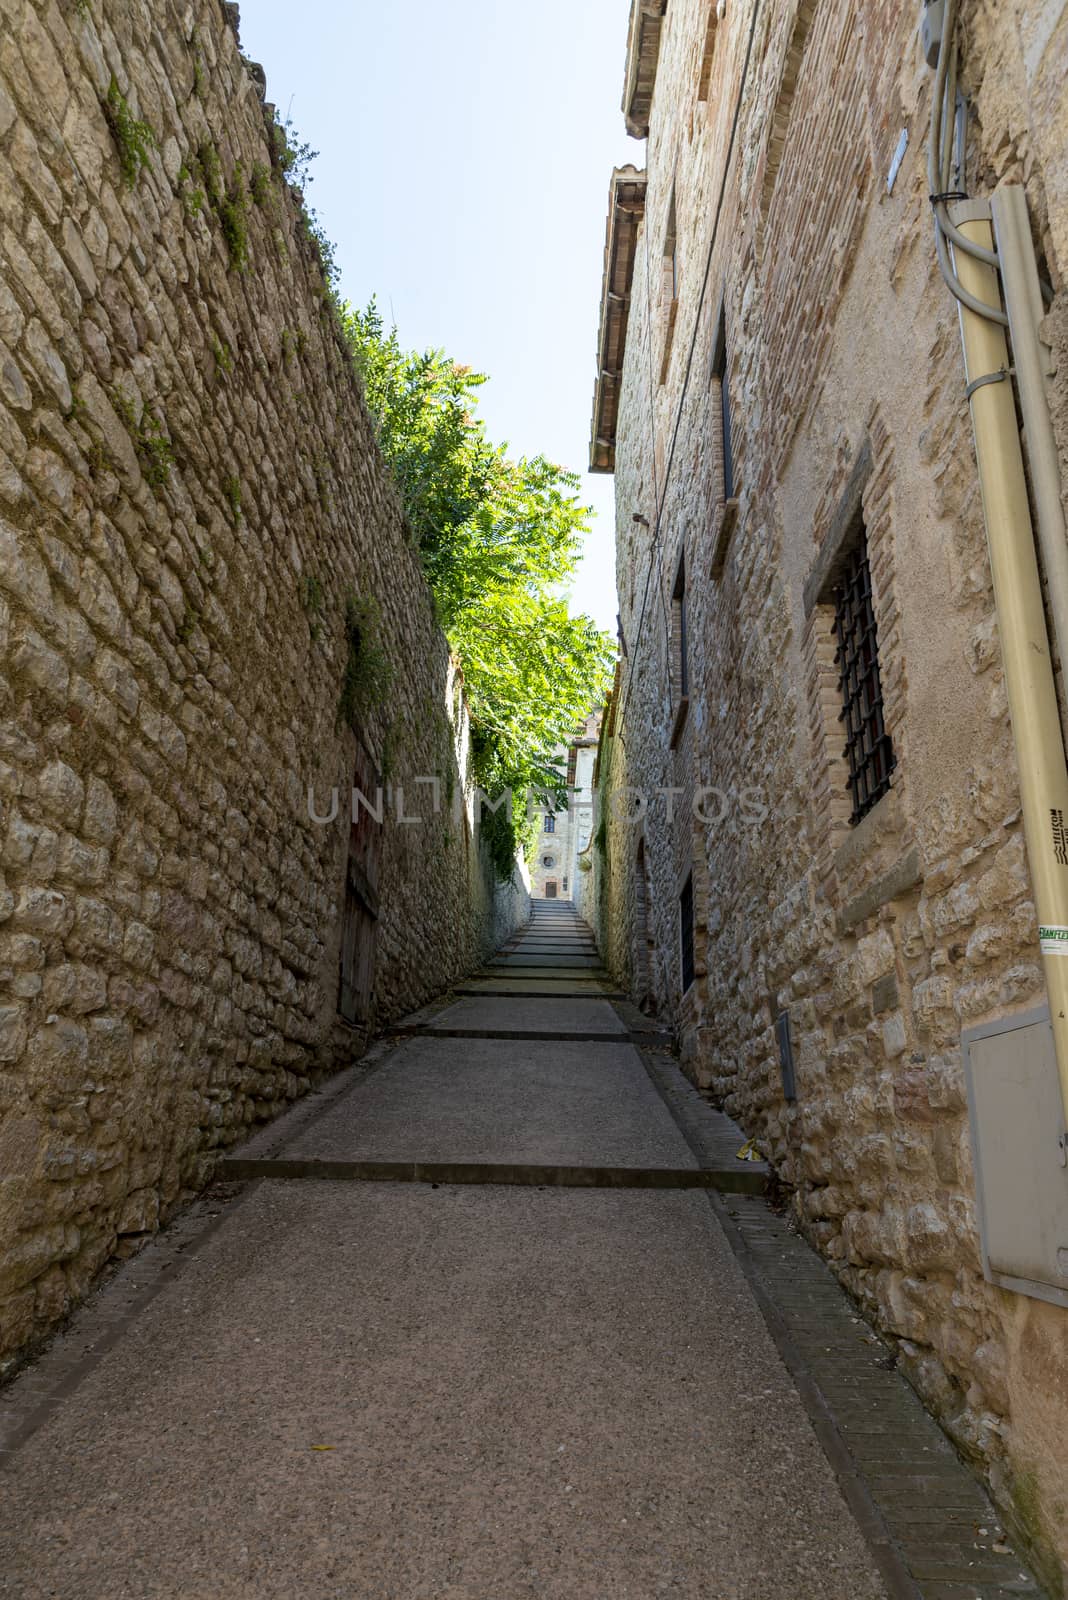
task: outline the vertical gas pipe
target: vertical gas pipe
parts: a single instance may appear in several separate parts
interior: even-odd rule
[[[1064,1112],[1064,1125],[1058,1130],[1062,1163],[1068,1151],[1068,780],[1004,328],[958,302],[964,357],[1009,708],[1016,746],[1025,837],[1033,887]],[[986,305],[1002,308],[995,269],[961,249],[954,249],[954,268],[961,286]],[[994,246],[988,202],[964,201],[950,205],[950,218],[970,240],[990,250]]]

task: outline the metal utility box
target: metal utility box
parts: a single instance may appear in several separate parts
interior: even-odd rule
[[[987,1279],[1005,1288],[1068,1307],[1068,1169],[1062,1163],[1057,1139],[1065,1123],[1047,1006],[963,1031],[962,1046],[968,1096],[984,1269]]]

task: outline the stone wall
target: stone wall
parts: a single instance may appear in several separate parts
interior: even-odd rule
[[[1068,1550],[1068,1311],[993,1287],[982,1277],[960,1043],[962,1027],[1040,1002],[1043,987],[954,305],[935,268],[924,165],[931,79],[916,44],[917,7],[898,0],[764,0],[728,6],[718,24],[708,0],[671,0],[663,25],[647,152],[648,191],[634,274],[616,445],[618,572],[626,655],[601,742],[598,806],[607,841],[589,897],[612,971],[674,1023],[688,1071],[748,1127],[793,1189],[797,1219],[871,1317],[900,1341],[902,1364],[1055,1577]],[[1028,0],[1013,9],[975,0],[962,6],[963,86],[970,102],[968,187],[984,194],[1002,177],[1025,182],[1045,271],[1057,290],[1046,325],[1063,368],[1066,334],[1068,117],[1062,87],[1068,63],[1068,13],[1054,0]],[[867,528],[887,719],[898,762],[891,791],[856,827],[850,827],[828,606],[806,603],[806,585],[835,522],[860,510]],[[725,504],[715,344],[723,305],[737,516]],[[696,981],[682,994],[678,895],[693,873]],[[688,709],[680,707],[676,592],[684,556],[690,668]],[[790,1012],[798,1099],[785,1101],[773,1019]],[[903,129],[909,143],[891,191],[888,170]],[[677,304],[665,286],[673,222]],[[1068,462],[1064,400],[1056,421]]]
[[[3,0],[0,4],[0,1120],[0,1357],[51,1328],[111,1254],[127,1251],[209,1175],[214,1155],[361,1048],[367,1031],[337,1024],[338,951],[357,740],[338,708],[346,662],[353,659],[355,721],[388,792],[379,842],[374,1027],[417,1005],[471,965],[526,915],[526,889],[498,890],[474,829],[462,693],[342,342],[299,198],[283,182],[260,72],[241,57],[232,9],[210,0]],[[337,786],[341,813],[330,826],[309,817],[309,785],[321,814]],[[351,599],[363,624],[355,653],[345,615]],[[433,787],[414,778],[440,775],[441,812],[432,814]]]

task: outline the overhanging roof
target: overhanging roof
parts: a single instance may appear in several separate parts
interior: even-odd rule
[[[622,105],[627,131],[632,137],[643,138],[648,136],[650,113],[656,76],[663,19],[668,0],[632,0],[625,73],[624,95]]]
[[[614,472],[617,416],[638,231],[645,211],[646,173],[628,165],[613,171],[610,187],[598,345],[598,372],[595,387],[590,450],[590,472]]]

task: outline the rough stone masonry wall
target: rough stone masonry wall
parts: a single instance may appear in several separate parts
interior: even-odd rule
[[[337,722],[348,594],[373,603],[364,635],[394,668],[387,699],[363,715],[363,739],[394,784],[440,772],[444,802],[466,778],[462,704],[425,584],[338,333],[299,203],[280,178],[258,75],[240,55],[233,9],[211,0],[0,0],[0,1162],[0,1358],[50,1328],[113,1252],[126,1250],[208,1175],[214,1155],[362,1044],[335,1024],[339,936],[356,742]],[[382,830],[374,1021],[389,1020],[445,985],[523,913],[523,892],[497,893],[472,832],[471,807]],[[320,812],[337,785],[342,811],[332,827],[311,822],[305,798],[312,783]],[[408,783],[406,810],[430,812],[430,790]]]
[[[616,459],[618,570],[627,653],[613,738],[602,740],[601,803],[609,844],[595,885],[602,942],[616,974],[651,992],[677,1028],[687,1069],[754,1132],[794,1191],[798,1220],[869,1314],[898,1341],[904,1366],[1055,1579],[1068,1552],[1068,1312],[988,1285],[982,1276],[960,1046],[961,1027],[1039,1002],[1043,989],[954,306],[934,267],[923,160],[931,77],[917,55],[913,4],[763,0],[717,240],[704,273],[754,3],[730,6],[711,32],[708,0],[673,0],[665,20],[649,138],[647,208],[634,276]],[[962,7],[963,83],[971,104],[969,188],[984,194],[1002,177],[1024,180],[1046,271],[1057,291],[1046,326],[1063,372],[1066,354],[1068,12],[1052,0],[1010,8],[976,0]],[[822,540],[858,491],[868,532],[887,716],[899,761],[892,791],[857,828],[849,827],[828,609],[802,599]],[[739,513],[721,576],[711,570],[722,521],[717,398],[711,355],[719,300],[724,299]],[[680,551],[687,556],[692,684],[689,719],[673,751],[671,596]],[[677,893],[687,868],[695,873],[697,981],[681,997]],[[798,1101],[784,1102],[772,1019],[791,1012]],[[678,231],[679,307],[665,316],[663,251],[672,194]],[[609,806],[625,784],[651,796],[645,820],[626,825]],[[687,800],[703,784],[725,794],[702,824]],[[903,126],[910,144],[891,194],[886,172]],[[758,787],[767,815],[755,821],[736,797]],[[696,99],[706,40],[713,47],[707,100]],[[1057,385],[1062,462],[1068,463],[1063,385]],[[678,789],[673,823],[657,789]]]

